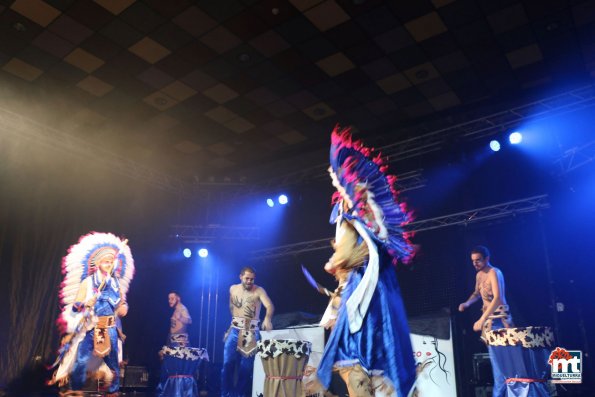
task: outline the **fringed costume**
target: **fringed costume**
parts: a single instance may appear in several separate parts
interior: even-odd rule
[[[338,372],[346,383],[351,396],[387,396],[406,397],[412,388],[415,380],[415,368],[408,324],[393,264],[398,260],[405,262],[413,256],[413,249],[408,236],[401,227],[409,222],[411,217],[404,204],[397,201],[397,193],[393,188],[396,178],[386,174],[386,167],[379,156],[373,157],[373,151],[352,140],[348,129],[337,128],[333,131],[330,153],[330,174],[337,191],[334,196],[335,203],[330,222],[336,224],[336,235],[333,247],[335,252],[324,267],[339,280],[340,303],[334,320],[332,313],[323,321],[333,320],[334,324],[318,369],[318,377],[322,385],[328,389],[333,371]],[[335,295],[329,304],[336,306],[337,300]]]
[[[126,240],[122,240],[113,234],[93,232],[80,238],[78,243],[70,247],[68,254],[63,260],[62,267],[64,278],[60,295],[62,307],[62,312],[58,321],[59,330],[64,335],[56,364],[57,368],[49,384],[61,385],[63,395],[80,395],[88,373],[94,373],[104,362],[113,373],[112,381],[108,389],[108,395],[115,395],[119,388],[119,363],[121,359],[121,345],[117,324],[118,316],[124,316],[127,312],[126,294],[134,274],[134,262]]]

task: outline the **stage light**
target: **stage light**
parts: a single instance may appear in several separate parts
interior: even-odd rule
[[[282,194],[278,197],[278,200],[279,204],[284,205],[288,203],[288,197],[286,195]]]
[[[184,250],[183,248],[183,254],[185,258],[190,258],[192,254],[191,250],[189,248],[185,248]]]
[[[492,140],[489,145],[491,150],[495,152],[498,152],[500,150],[501,146],[498,140]]]
[[[520,132],[516,131],[509,135],[509,140],[511,144],[518,144],[522,142],[522,135]]]
[[[274,202],[271,198],[268,198],[266,201],[268,206],[272,208],[272,206],[273,208],[275,204]]]
[[[198,255],[202,258],[206,258],[208,255],[208,250],[205,248],[201,248],[200,250],[199,248]]]

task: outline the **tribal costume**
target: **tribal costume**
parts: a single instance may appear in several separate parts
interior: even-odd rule
[[[63,395],[80,395],[88,372],[95,372],[104,362],[114,373],[113,380],[107,391],[112,395],[119,390],[119,349],[118,330],[116,326],[118,309],[122,309],[125,316],[126,295],[134,273],[134,262],[126,240],[122,241],[113,234],[93,232],[82,237],[77,244],[70,247],[68,255],[63,259],[62,270],[65,275],[60,295],[62,310],[58,323],[61,333],[65,334],[58,358],[53,366],[58,366],[50,382],[66,387],[69,381],[73,392],[69,391]],[[106,273],[100,270],[101,265],[112,268]]]
[[[331,222],[336,224],[335,252],[324,268],[334,274],[343,288],[336,320],[318,369],[318,377],[322,385],[328,389],[332,371],[338,372],[347,384],[350,396],[407,396],[415,381],[415,368],[409,330],[393,263],[410,259],[413,253],[413,248],[402,228],[411,218],[403,203],[398,203],[396,192],[393,188],[395,177],[385,174],[386,168],[379,156],[372,158],[372,150],[363,147],[361,143],[352,141],[349,130],[333,130],[330,154],[330,174],[337,191],[334,196],[335,205],[331,217]]]
[[[511,314],[510,313],[508,305],[499,305],[494,311],[487,319],[482,328],[480,339],[485,343],[488,344],[486,334],[488,331],[505,328],[510,328],[514,327]]]
[[[190,346],[188,333],[171,333],[173,334],[169,334],[167,346],[170,347],[186,347]]]
[[[254,360],[254,356],[256,352],[257,342],[260,338],[259,325],[259,320],[233,316],[231,325],[224,338],[223,361],[223,367],[221,373],[221,397],[249,396],[250,392]],[[237,382],[234,388],[233,380],[236,362],[239,362]]]

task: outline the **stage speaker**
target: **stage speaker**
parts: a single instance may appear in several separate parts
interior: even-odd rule
[[[149,373],[146,367],[140,366],[129,366],[124,367],[126,368],[121,370],[124,371],[124,380],[121,385],[121,387],[132,388],[147,388],[149,385]]]
[[[492,397],[493,391],[493,390],[492,386],[477,386],[479,387],[475,387],[475,397]]]
[[[474,383],[477,385],[493,385],[493,377],[491,364],[490,357],[488,353],[475,353],[473,356],[473,369]]]

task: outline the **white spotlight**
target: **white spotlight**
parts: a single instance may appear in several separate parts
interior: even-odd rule
[[[208,255],[208,250],[205,248],[201,248],[200,250],[199,248],[198,255],[202,258],[206,258]]]
[[[509,140],[511,144],[518,144],[522,142],[522,135],[520,132],[516,131],[509,135]]]

